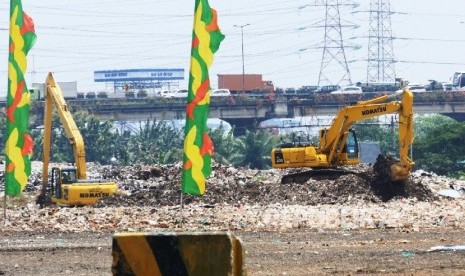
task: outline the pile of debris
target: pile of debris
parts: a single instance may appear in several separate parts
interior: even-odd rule
[[[452,189],[459,191],[465,188],[462,181],[455,180],[422,171],[413,172],[408,181],[401,183],[396,183],[381,175],[371,166],[363,164],[347,168],[356,174],[338,175],[334,177],[322,176],[316,176],[303,183],[295,183],[281,184],[281,177],[293,171],[287,170],[258,170],[239,168],[213,162],[212,174],[207,180],[206,191],[203,196],[183,195],[183,203],[207,206],[224,205],[236,206],[251,205],[270,205],[275,204],[312,206],[326,204],[349,204],[361,202],[370,203],[380,203],[403,198],[414,198],[419,201],[431,201],[437,199],[439,190]],[[118,206],[122,207],[139,206],[175,206],[180,204],[182,163],[167,165],[145,166],[138,165],[122,167],[100,166],[88,163],[88,174],[90,178],[105,178],[114,180],[121,191],[118,195],[106,198],[97,203],[96,207],[107,207]],[[33,173],[26,188],[26,192],[39,192],[41,184],[41,162],[33,162]],[[1,173],[0,178],[5,178]]]
[[[26,192],[17,198],[8,198],[8,223],[3,229],[19,231],[70,231],[74,232],[91,231],[152,231],[156,229],[211,230],[222,230],[267,231],[308,228],[315,229],[359,229],[394,228],[415,229],[437,227],[465,228],[462,215],[465,209],[463,194],[465,187],[464,182],[421,171],[414,171],[405,186],[389,186],[394,184],[381,177],[368,165],[360,165],[347,168],[357,173],[331,177],[323,176],[310,179],[303,183],[281,184],[281,177],[290,170],[254,170],[214,164],[212,175],[208,178],[205,195],[201,196],[183,195],[185,207],[180,209],[181,181],[182,165],[144,166],[111,167],[88,164],[88,177],[93,178],[112,178],[121,190],[119,195],[102,199],[95,206],[86,206],[78,208],[63,208],[56,206],[41,208],[34,201],[39,192],[41,180],[41,164],[33,164],[33,174]],[[442,197],[440,191],[453,190],[460,194],[460,198],[452,200]]]
[[[415,198],[420,201],[430,201],[436,199],[435,193],[424,181],[422,177],[410,177],[409,181],[402,183],[392,182],[374,172],[373,168],[367,165],[354,166],[350,169],[360,173],[343,175],[336,178],[320,177],[314,177],[303,183],[297,183],[281,184],[281,177],[290,171],[274,170],[255,170],[239,168],[220,164],[213,164],[213,174],[208,178],[205,195],[201,197],[189,195],[184,195],[183,204],[215,205],[231,205],[235,206],[248,205],[268,205],[272,204],[295,205],[344,204],[348,203],[363,202],[379,203],[401,198]],[[96,207],[113,206],[173,206],[180,205],[182,164],[176,164],[167,166],[108,168],[102,171],[102,177],[114,179],[122,192],[118,195],[106,198],[97,203]]]

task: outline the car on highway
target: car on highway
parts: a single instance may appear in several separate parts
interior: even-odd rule
[[[164,98],[187,98],[188,92],[188,90],[186,90],[182,89],[184,90],[179,90],[171,91],[167,90],[161,91],[159,95]]]
[[[87,92],[85,95],[86,98],[91,99],[96,98],[96,93],[94,92]]]
[[[453,91],[454,89],[453,85],[451,84],[453,83],[442,83],[442,87],[444,92],[449,91]]]
[[[327,86],[323,86],[317,87],[319,88],[315,91],[318,93],[329,93],[340,89],[340,86],[338,85],[325,85]]]
[[[332,94],[362,94],[363,92],[361,88],[357,86],[347,86],[343,87],[338,90],[329,93]]]
[[[423,85],[418,83],[409,83],[408,85],[401,89],[396,91],[396,92],[400,92],[404,90],[402,89],[409,89],[411,92],[416,93],[422,93],[427,92],[426,89],[427,88]]]
[[[170,98],[173,92],[173,91],[168,90],[165,90],[161,91],[157,93],[156,94],[157,97],[168,98]]]
[[[231,94],[230,90],[228,89],[215,89],[211,90],[211,92],[210,96],[212,97],[219,96],[230,96]]]
[[[187,98],[188,94],[188,90],[184,89],[180,89],[182,90],[177,90],[170,94],[170,98]]]

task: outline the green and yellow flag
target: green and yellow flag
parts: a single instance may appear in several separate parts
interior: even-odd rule
[[[207,130],[206,123],[209,111],[210,95],[210,90],[209,69],[213,61],[214,54],[218,49],[221,42],[224,38],[219,29],[217,22],[217,12],[209,6],[208,0],[195,0],[194,26],[192,43],[188,94],[186,112],[186,119],[184,149],[184,156],[182,180],[182,192],[197,195],[204,195],[206,179],[211,174],[211,157],[213,154],[213,144],[206,132]]]
[[[14,196],[20,194],[26,186],[28,177],[31,173],[31,169],[30,158],[32,154],[33,146],[33,142],[28,130],[30,102],[30,94],[27,88],[24,76],[27,68],[27,54],[34,44],[36,40],[33,21],[22,9],[21,0],[10,0],[10,7],[9,51],[8,74],[8,88],[6,112],[7,121],[6,126],[7,127],[5,153],[6,157],[5,176],[5,191],[6,195]]]

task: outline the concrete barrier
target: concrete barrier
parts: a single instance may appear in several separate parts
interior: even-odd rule
[[[199,275],[206,276],[210,275],[214,276],[229,275],[237,276],[246,274],[244,263],[245,255],[240,239],[236,238],[233,234],[217,232],[211,233],[197,233],[184,232],[180,233],[118,233],[114,235],[112,247],[113,260],[112,269],[113,275],[135,275],[139,276],[146,275],[161,275],[165,276],[178,275],[190,275],[194,276]]]

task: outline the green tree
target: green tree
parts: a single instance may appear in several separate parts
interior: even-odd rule
[[[277,137],[273,136],[264,130],[252,131],[247,130],[245,136],[242,136],[237,139],[234,148],[236,152],[231,158],[232,163],[237,166],[241,166],[250,168],[255,169],[266,169],[270,167],[271,163],[271,151],[273,147],[277,141]]]
[[[130,164],[128,147],[129,149],[128,143],[131,138],[131,132],[129,131],[117,131],[118,135],[116,136],[116,140],[115,140],[113,152],[115,154],[111,157],[116,159],[115,160],[118,165],[119,164],[124,165],[128,165]]]
[[[80,132],[83,137],[86,154],[86,161],[91,162],[96,162],[102,164],[109,164],[111,159],[115,153],[114,151],[119,137],[118,133],[114,129],[114,125],[113,121],[108,121],[102,122],[92,115],[85,113],[79,112],[74,115],[75,122]],[[58,116],[54,114],[52,121],[50,161],[55,162],[66,162],[70,163],[74,162],[74,153],[70,142],[62,125]],[[34,140],[34,160],[42,160],[43,156],[43,129],[37,129],[30,132]]]
[[[371,119],[363,120],[354,125],[355,130],[359,141],[369,141],[378,142],[380,146],[381,153],[388,155],[396,155],[398,152],[398,129],[394,122],[390,126],[380,124],[379,120],[376,117]]]
[[[465,147],[461,146],[465,144],[465,123],[461,122],[457,122],[451,119],[438,115],[420,118],[417,123],[418,135],[415,139],[413,151],[413,158],[416,163],[416,167],[442,175],[456,176],[463,175],[465,171],[461,164],[465,159]]]
[[[234,137],[232,128],[228,133],[225,129],[222,124],[220,127],[214,130],[210,130],[209,135],[214,145],[214,161],[224,164],[231,164],[231,158],[235,152],[235,146],[237,138]]]
[[[61,125],[59,118],[57,114],[53,114],[52,121],[51,137],[50,154],[50,162],[74,162],[72,148],[68,139]],[[37,128],[30,131],[34,142],[34,153],[32,159],[42,161],[43,159],[44,136],[43,134],[44,128]]]
[[[111,159],[115,154],[115,149],[117,141],[119,135],[114,126],[114,122],[112,120],[106,121],[101,121],[94,116],[84,113],[76,113],[76,123],[84,139],[86,152],[86,160],[90,162],[96,162],[102,164],[109,164]]]
[[[140,129],[138,134],[130,137],[128,146],[129,154],[129,159],[131,164],[163,164],[176,162],[182,160],[183,146],[182,131],[178,130],[164,122],[148,121],[144,124],[141,124]]]
[[[33,140],[34,145],[33,146],[33,154],[31,160],[42,160],[43,156],[43,134],[42,129],[31,129],[31,136]]]
[[[433,115],[423,115],[415,116],[414,121],[414,129],[415,139],[423,139],[431,136],[431,132],[433,131],[439,126],[443,124],[451,123],[456,122],[455,120],[449,117],[443,115],[435,114]]]

